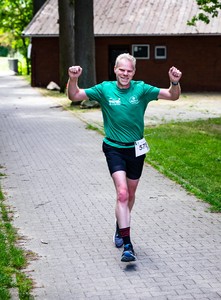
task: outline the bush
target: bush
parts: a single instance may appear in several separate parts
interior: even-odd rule
[[[8,48],[3,46],[0,46],[0,56],[5,57],[7,57],[9,52]]]

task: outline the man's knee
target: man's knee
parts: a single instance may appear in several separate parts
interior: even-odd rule
[[[129,194],[128,193],[127,189],[123,188],[124,189],[119,190],[117,194],[117,201],[121,203],[127,203],[128,201]]]

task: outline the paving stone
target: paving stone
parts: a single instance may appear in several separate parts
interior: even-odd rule
[[[46,300],[105,299],[110,300],[131,299],[172,300],[185,299],[212,300],[221,299],[221,221],[220,214],[213,214],[208,211],[208,205],[188,193],[177,184],[166,178],[150,166],[145,165],[132,216],[131,234],[138,259],[135,263],[125,264],[120,261],[122,249],[117,249],[113,246],[115,193],[101,148],[102,138],[97,132],[86,129],[86,124],[75,115],[59,107],[55,99],[44,97],[19,76],[0,75],[0,165],[4,167],[3,171],[7,176],[1,179],[1,185],[6,196],[6,200],[14,212],[14,225],[25,238],[24,247],[36,253],[38,258],[30,263],[27,270],[35,283],[33,294],[36,299]],[[101,115],[93,110],[82,115],[90,121],[92,113],[99,123]],[[210,115],[215,116],[220,112],[214,112],[214,102],[221,103],[217,98],[212,100]],[[180,109],[185,109],[185,99],[182,105],[177,102]],[[156,104],[151,109],[151,114],[158,109]],[[206,114],[210,111],[207,96]],[[159,104],[162,109],[167,109],[166,105]]]

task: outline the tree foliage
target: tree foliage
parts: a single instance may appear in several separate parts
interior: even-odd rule
[[[27,25],[28,25],[32,18],[33,14],[33,0],[1,0],[0,5],[0,29],[1,27],[0,36],[0,44],[8,47],[14,51],[14,52],[18,51],[26,56],[27,47],[27,43],[28,39],[26,41],[22,36],[22,32]]]
[[[187,22],[188,25],[195,26],[197,21],[202,21],[206,23],[207,25],[210,21],[210,18],[218,17],[219,11],[221,8],[221,1],[219,0],[196,0],[198,6],[201,11],[199,14],[195,15],[191,20]]]

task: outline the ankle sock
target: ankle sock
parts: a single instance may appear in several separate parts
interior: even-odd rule
[[[130,227],[125,228],[119,229],[119,231],[124,243],[124,245],[129,244],[131,244],[130,235]]]
[[[120,232],[120,230],[117,220],[116,222],[116,231],[119,235]]]

